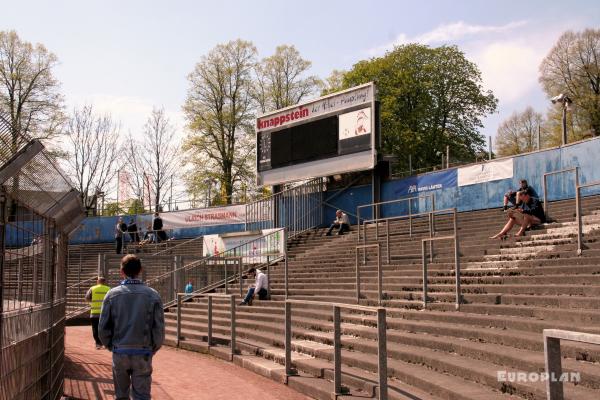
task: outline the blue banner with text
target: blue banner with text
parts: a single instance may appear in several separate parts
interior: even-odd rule
[[[412,195],[433,190],[444,189],[458,186],[457,185],[457,168],[417,176],[412,176],[396,182],[396,188],[394,191],[395,195],[400,196]]]

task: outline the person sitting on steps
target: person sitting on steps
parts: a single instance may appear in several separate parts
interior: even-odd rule
[[[512,209],[520,205],[521,201],[519,193],[524,190],[531,189],[531,196],[535,198],[538,197],[534,190],[528,184],[527,180],[523,179],[519,180],[520,188],[516,191],[510,190],[504,195],[503,206],[503,210],[506,211],[509,207],[510,202]]]
[[[336,210],[336,218],[333,222],[325,236],[331,236],[332,232],[334,228],[338,228],[338,235],[343,235],[343,233],[350,230],[349,218],[346,213],[345,213],[340,210]]]
[[[266,275],[260,270],[255,268],[251,268],[247,271],[247,275],[255,276],[255,285],[248,288],[248,291],[244,299],[239,305],[252,305],[252,301],[256,294],[258,294],[259,300],[267,300],[268,296],[268,279]]]
[[[531,187],[524,190],[519,192],[519,197],[521,201],[521,206],[507,211],[507,215],[509,219],[501,231],[497,234],[491,237],[491,239],[504,239],[515,224],[522,226],[515,235],[517,237],[524,236],[526,230],[533,226],[545,223],[545,214],[542,205],[539,200],[533,197]]]

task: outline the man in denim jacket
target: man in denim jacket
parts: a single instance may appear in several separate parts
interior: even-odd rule
[[[163,306],[159,294],[153,289],[147,286],[140,280],[136,279],[142,270],[141,260],[134,255],[126,255],[121,261],[121,274],[124,279],[121,284],[108,292],[103,302],[99,325],[99,336],[102,342],[113,354],[113,377],[116,399],[121,400],[129,399],[131,389],[131,398],[135,400],[143,400],[150,399],[152,366],[152,357],[160,348],[163,344],[165,333]]]

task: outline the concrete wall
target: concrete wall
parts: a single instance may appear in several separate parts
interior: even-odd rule
[[[456,207],[460,212],[498,207],[502,205],[503,195],[510,189],[517,188],[519,179],[524,179],[542,196],[542,181],[544,173],[577,166],[580,167],[579,176],[580,183],[600,181],[600,137],[562,147],[514,156],[514,175],[512,179],[506,179],[472,185],[428,191],[420,194],[435,193],[436,209],[452,208]],[[348,190],[328,202],[336,207],[355,213],[358,205],[372,203],[370,184]],[[571,198],[575,196],[573,174],[563,174],[548,177],[548,199],[553,200]],[[382,184],[382,201],[394,200],[402,197],[396,194],[397,188],[401,186],[401,180],[391,180]],[[408,213],[408,204],[381,207],[382,216]],[[428,200],[413,201],[412,206],[413,212],[426,211],[431,207]],[[335,207],[327,207],[325,211],[325,224],[334,219]],[[600,193],[600,186],[581,191],[583,195],[596,194]],[[332,197],[338,191],[329,191],[324,198]],[[351,217],[353,224],[357,219]]]
[[[542,196],[542,179],[543,173],[576,166],[580,166],[580,184],[600,180],[600,137],[562,147],[549,149],[517,156],[514,157],[514,175],[512,179],[505,179],[479,184],[428,191],[420,194],[435,194],[436,209],[452,208],[456,207],[460,212],[498,207],[502,205],[503,195],[510,189],[518,188],[518,179],[527,179],[530,185]],[[358,205],[371,203],[371,188],[369,184],[350,188],[340,193],[336,190],[326,192],[324,197],[331,206],[324,206],[324,225],[328,225],[335,217],[335,210],[339,208],[356,215]],[[90,217],[85,220],[81,228],[72,236],[71,243],[112,242],[117,217]],[[556,200],[574,197],[574,179],[572,174],[563,174],[548,178],[548,196],[550,200]],[[243,224],[181,229],[173,231],[174,236],[178,238],[194,237],[200,235],[240,231],[244,229]],[[406,183],[399,180],[390,180],[382,184],[382,201],[393,200],[409,196],[398,196],[398,189]],[[381,215],[399,215],[408,213],[408,203],[381,206]],[[430,199],[422,199],[411,203],[412,212],[426,211],[432,208]],[[138,227],[142,230],[151,221],[152,215],[136,215]],[[600,193],[600,186],[583,192],[584,195]],[[370,213],[361,213],[361,217],[371,217]],[[351,222],[356,224],[356,218],[351,215]],[[124,220],[129,223],[129,216]]]

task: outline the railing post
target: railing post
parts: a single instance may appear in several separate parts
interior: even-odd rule
[[[357,246],[355,252],[355,267],[356,287],[356,303],[360,305],[360,276],[359,255],[359,251],[360,247]]]
[[[239,281],[240,297],[241,298],[243,298],[243,282],[242,275],[243,277],[242,257],[238,258]],[[268,279],[268,285],[269,283],[269,276]],[[268,269],[268,264],[267,267]]]
[[[285,303],[285,365],[286,383],[287,385],[288,378],[292,373],[291,347],[292,330],[291,323],[291,303],[287,301]]]
[[[378,303],[380,307],[382,305],[383,295],[383,273],[381,263],[381,247],[378,243],[377,246],[377,267],[378,295]]]
[[[182,299],[183,295],[179,292],[177,295],[177,315],[176,336],[176,347],[178,348],[180,347],[181,329],[181,318]]]
[[[409,237],[413,238],[412,237],[413,230],[412,215],[412,203],[411,199],[408,200],[409,218]]]
[[[284,239],[284,285],[285,297],[286,301],[289,297],[288,288],[288,266],[287,239],[288,241],[287,229],[283,229]]]
[[[379,206],[377,203],[375,206],[375,215],[376,213],[375,220],[375,230],[376,232],[375,237],[376,243],[379,239],[379,216],[380,218],[379,210]]]
[[[378,346],[378,366],[379,400],[388,400],[387,370],[387,336],[386,332],[387,328],[386,319],[386,308],[379,308],[377,312]]]
[[[579,176],[578,171],[580,170],[576,166],[575,188],[576,194],[575,192],[576,200],[576,209],[577,231],[577,254],[581,255],[583,251],[582,232],[582,227],[581,204],[581,189],[579,186]]]
[[[548,400],[564,400],[563,385],[559,378],[561,377],[562,373],[560,341],[560,338],[549,337],[544,335],[544,349],[546,372],[548,374],[546,384],[547,396]]]
[[[225,294],[229,294],[228,285],[228,260],[227,258],[223,258],[224,264],[224,288]]]
[[[333,317],[334,333],[333,337],[334,357],[334,396],[342,395],[341,370],[341,333],[340,324],[341,320],[340,315],[340,307],[333,305]]]
[[[547,196],[547,175],[546,172],[543,176],[543,198],[544,196],[543,206],[546,217],[546,219],[548,219],[550,214],[548,208],[549,204]]]
[[[17,301],[21,302],[23,299],[22,300],[23,294],[23,264],[22,259],[18,259],[18,271],[17,280],[18,278],[17,285]]]
[[[231,336],[230,340],[231,350],[231,361],[233,361],[236,350],[236,308],[235,297],[231,294],[230,300],[231,316],[230,314],[231,324],[230,330]]]
[[[460,309],[460,305],[462,301],[461,290],[461,272],[460,263],[459,240],[458,233],[457,216],[457,212],[454,208],[453,218],[454,238],[454,254],[455,264],[456,286],[455,288],[456,292],[456,303],[455,307],[458,312]]]
[[[430,211],[429,215],[430,221],[430,239],[434,237],[433,225],[434,213]],[[430,242],[429,240],[429,252],[430,262],[433,262],[434,248],[434,244],[432,239]]]
[[[207,301],[208,299],[207,306],[207,342],[209,348],[212,344],[212,308],[213,310],[212,296],[208,296]]]
[[[422,241],[422,269],[423,291],[423,295],[422,293],[423,299],[422,298],[423,304],[423,308],[426,309],[427,307],[427,289],[428,291],[427,282],[427,269],[426,248],[426,241]]]
[[[390,235],[389,220],[386,220],[386,235],[387,239],[386,243],[387,257],[387,264],[389,265],[391,261],[390,262],[391,258],[390,253],[391,252],[390,243]]]

